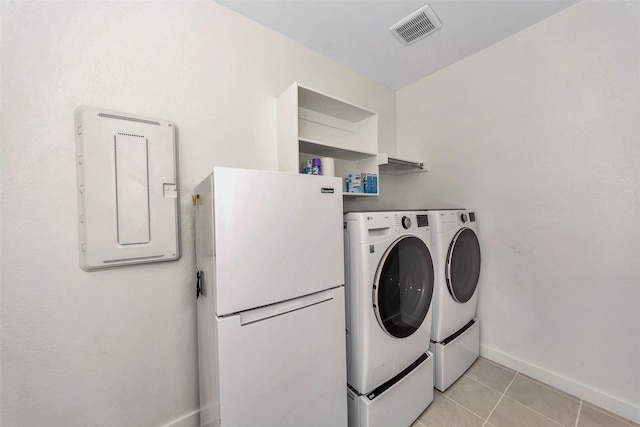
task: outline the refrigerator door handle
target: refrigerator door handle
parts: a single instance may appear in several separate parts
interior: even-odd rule
[[[332,300],[334,297],[334,290],[330,289],[324,291],[294,299],[246,311],[240,313],[240,322],[242,326],[268,319],[277,316],[285,314],[301,309]]]
[[[201,271],[197,271],[196,278],[197,278],[196,283],[196,298],[197,300],[202,293],[202,295],[204,294],[202,286],[202,278],[203,274]]]

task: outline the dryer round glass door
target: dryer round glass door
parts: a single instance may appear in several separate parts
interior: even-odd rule
[[[446,281],[449,292],[454,300],[459,303],[465,303],[471,299],[477,287],[480,271],[481,258],[479,243],[475,232],[469,228],[461,228],[455,235],[450,244],[447,256],[446,273]]]
[[[428,312],[433,294],[434,278],[434,273],[431,255],[427,247],[421,239],[413,236],[406,236],[395,241],[385,252],[378,266],[373,286],[373,306],[378,322],[386,333],[394,337],[403,338],[410,336],[420,327]]]

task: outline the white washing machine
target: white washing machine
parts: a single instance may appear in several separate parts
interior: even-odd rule
[[[409,427],[433,400],[433,355],[428,350],[432,319],[431,303],[434,285],[434,271],[431,253],[431,238],[427,211],[404,211],[400,212],[366,212],[348,213],[344,215],[347,345],[347,360],[349,423],[350,427]]]
[[[479,356],[479,322],[476,315],[478,293],[477,289],[481,263],[480,247],[477,235],[477,225],[475,212],[466,210],[440,210],[428,212],[431,229],[435,276],[433,304],[433,318],[430,349],[435,355],[434,385],[439,391],[444,391],[464,373]]]

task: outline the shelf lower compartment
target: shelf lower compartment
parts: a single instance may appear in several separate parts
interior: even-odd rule
[[[302,154],[306,154],[319,157],[330,157],[352,161],[355,161],[378,156],[378,154],[347,149],[335,146],[310,139],[299,138],[299,152]]]
[[[300,140],[299,164],[301,168],[304,162],[308,162],[317,157],[329,157],[334,159],[334,169],[333,174],[342,179],[343,195],[351,198],[356,197],[374,197],[379,195],[379,192],[371,193],[358,193],[344,192],[346,177],[350,174],[358,173],[367,174],[373,174],[377,176],[379,186],[379,171],[377,161],[377,154],[359,152],[343,149],[336,149],[333,147],[327,147],[319,143]],[[302,168],[298,170],[301,172]]]

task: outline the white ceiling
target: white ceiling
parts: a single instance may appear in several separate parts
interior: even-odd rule
[[[512,35],[574,4],[579,0],[427,0],[421,1],[403,0],[216,0],[221,4],[294,40],[388,87],[399,89]],[[442,23],[441,28],[414,44],[405,46],[389,31],[389,27],[421,7],[428,3]]]

